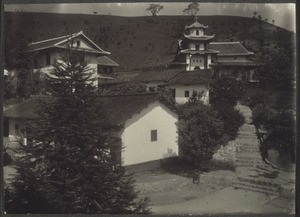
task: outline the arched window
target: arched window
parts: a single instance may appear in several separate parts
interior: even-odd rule
[[[196,33],[196,35],[199,35],[199,30],[197,28]]]

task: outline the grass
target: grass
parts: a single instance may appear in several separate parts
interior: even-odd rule
[[[189,162],[181,158],[177,157],[173,157],[171,158],[163,159],[161,162],[161,166],[164,171],[173,174],[179,175],[190,178],[194,176],[195,172],[195,171],[199,171],[200,173],[204,173],[212,171],[225,170],[227,170],[235,172],[235,167],[233,164],[215,161],[212,160],[207,162],[202,162],[200,168],[196,168]]]

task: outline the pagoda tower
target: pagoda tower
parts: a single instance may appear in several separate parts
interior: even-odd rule
[[[213,55],[215,55],[220,52],[213,50],[209,49],[209,44],[213,39],[215,35],[205,35],[204,30],[209,26],[205,26],[197,21],[197,16],[196,18],[196,22],[190,25],[185,28],[190,34],[184,34],[184,39],[180,42],[181,46],[180,54],[185,56],[186,67],[186,71],[201,70],[206,69],[210,69],[210,66]]]

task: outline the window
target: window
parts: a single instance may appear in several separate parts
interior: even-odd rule
[[[157,141],[157,130],[151,130],[151,142],[156,141]]]
[[[50,53],[46,53],[46,65],[50,65],[51,63],[51,57]]]
[[[197,51],[198,49],[199,51],[199,45],[195,45]]]
[[[77,43],[77,47],[79,47],[81,43],[78,39],[76,42]]]
[[[237,60],[237,57],[234,57],[234,60]]]
[[[188,90],[186,90],[185,93],[185,97],[189,97],[189,95],[190,95]]]
[[[199,30],[196,30],[196,35],[199,35]]]

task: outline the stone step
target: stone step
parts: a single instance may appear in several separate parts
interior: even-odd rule
[[[279,184],[275,183],[269,179],[261,177],[257,178],[249,178],[237,177],[237,179],[239,182],[248,183],[252,185],[254,185],[263,186],[267,188],[271,188],[274,189],[272,188],[279,190],[281,186]]]
[[[261,156],[260,152],[239,152],[239,151],[236,153],[236,157],[239,158],[248,157],[252,157],[256,158]]]
[[[249,156],[237,156],[236,159],[241,160],[247,160],[258,161],[262,161],[262,158],[259,156],[261,155],[257,156],[253,156],[255,157],[251,156],[247,157]]]
[[[244,143],[249,144],[259,144],[259,140],[256,138],[241,138],[237,137],[235,141],[240,144],[246,144]]]
[[[253,125],[247,124],[242,125],[239,129],[239,131],[243,131],[254,132],[255,134],[255,126]]]
[[[256,162],[237,162],[235,163],[236,167],[242,167],[251,168],[255,167],[259,165],[261,165],[264,163]]]
[[[260,152],[259,148],[246,148],[242,147],[238,149],[237,152],[242,153],[250,152],[253,153],[260,153]]]
[[[233,185],[234,189],[242,189],[248,191],[260,193],[270,196],[274,196],[275,197],[279,196],[279,193],[275,191],[271,191],[262,189],[263,188],[258,188],[255,186],[245,184],[241,183],[243,184],[235,184]]]

